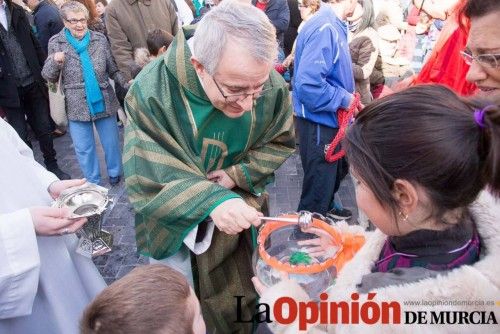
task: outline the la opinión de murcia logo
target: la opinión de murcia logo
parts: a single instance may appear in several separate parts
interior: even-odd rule
[[[378,302],[374,301],[376,293],[368,293],[366,301],[358,302],[360,295],[352,292],[350,301],[328,301],[329,297],[325,292],[320,295],[320,301],[298,302],[290,297],[281,297],[277,299],[273,307],[265,303],[257,303],[252,319],[243,319],[242,308],[244,296],[233,296],[236,300],[236,323],[250,323],[254,322],[261,323],[272,323],[271,316],[280,324],[287,325],[298,322],[300,331],[306,331],[310,325],[317,324],[325,325],[346,324],[365,324],[369,325],[380,324],[487,324],[498,324],[494,311],[448,311],[444,310],[436,311],[402,311],[400,302],[396,301],[385,302],[387,301]]]

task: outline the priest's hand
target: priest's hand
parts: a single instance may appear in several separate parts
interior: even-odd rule
[[[38,207],[31,207],[29,210],[32,217],[33,224],[37,235],[49,236],[73,233],[79,229],[87,220],[86,218],[70,219],[70,211],[66,208]]]
[[[208,179],[213,182],[218,184],[228,189],[233,189],[236,185],[236,184],[232,178],[223,170],[216,170],[207,174]]]
[[[210,216],[219,230],[227,234],[232,235],[238,234],[240,232],[253,226],[259,226],[261,222],[260,217],[264,215],[245,203],[245,201],[239,198],[234,198],[225,201],[215,208],[210,214]]]
[[[86,179],[84,178],[82,179],[61,180],[55,181],[49,185],[48,190],[50,196],[54,199],[58,198],[62,191],[66,189],[82,185],[86,183]]]

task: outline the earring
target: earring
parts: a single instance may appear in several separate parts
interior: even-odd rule
[[[404,214],[404,213],[400,211],[399,214],[403,219],[403,221],[405,224],[408,220],[409,215],[408,214]]]

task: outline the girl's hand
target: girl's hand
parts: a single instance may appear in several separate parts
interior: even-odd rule
[[[255,275],[252,279],[251,279],[256,291],[257,292],[259,296],[261,296],[267,291],[268,287],[263,284]]]
[[[317,257],[321,256],[325,258],[332,257],[336,254],[339,249],[332,238],[327,232],[314,227],[310,227],[302,230],[303,232],[315,234],[318,238],[306,240],[299,241],[297,245],[304,246],[311,246],[305,250],[309,255],[313,257]]]

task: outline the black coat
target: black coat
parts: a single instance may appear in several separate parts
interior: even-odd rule
[[[38,39],[45,53],[47,53],[49,39],[53,36],[58,33],[64,28],[64,24],[60,16],[59,11],[57,8],[51,5],[46,1],[44,1],[39,3],[39,4],[33,12],[35,27],[36,25]]]
[[[284,35],[288,28],[290,20],[290,13],[288,5],[287,0],[270,0],[266,6],[265,13],[276,28],[277,38],[281,47],[283,47]],[[258,0],[252,0],[252,4],[255,6]]]
[[[302,21],[302,20],[298,6],[298,0],[288,0],[288,4],[290,12],[290,23],[284,37],[284,48],[285,56],[287,56],[292,52],[293,44],[298,34],[298,28]]]
[[[42,86],[44,84],[44,80],[41,75],[41,70],[45,61],[46,55],[39,43],[31,28],[27,15],[22,7],[11,2],[11,0],[5,0],[10,11],[12,19],[12,28],[23,51],[25,57],[34,77],[35,81]],[[0,106],[6,108],[15,108],[20,106],[20,102],[17,89],[17,85],[10,58],[1,39],[0,40]]]

